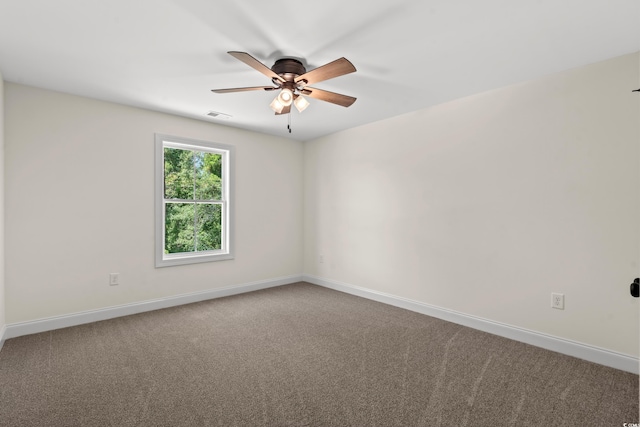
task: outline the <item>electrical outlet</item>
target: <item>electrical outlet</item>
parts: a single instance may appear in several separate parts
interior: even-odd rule
[[[324,263],[324,257],[323,255],[319,255],[319,263],[322,264]]]
[[[119,273],[110,273],[109,278],[109,284],[110,286],[119,285]]]
[[[552,293],[551,296],[551,307],[557,309],[564,310],[564,294],[556,293]]]

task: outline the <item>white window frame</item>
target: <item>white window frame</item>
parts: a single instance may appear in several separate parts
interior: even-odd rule
[[[155,267],[162,267],[234,259],[233,219],[234,215],[234,179],[233,175],[234,169],[234,147],[229,145],[160,134],[155,134]],[[213,152],[222,156],[222,229],[221,250],[170,254],[164,254],[165,240],[165,205],[167,201],[164,197],[164,147],[176,148],[196,151]]]

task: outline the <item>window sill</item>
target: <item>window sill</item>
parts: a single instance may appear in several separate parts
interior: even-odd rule
[[[233,254],[225,253],[219,254],[188,255],[180,256],[174,256],[164,257],[161,259],[157,259],[155,266],[157,268],[181,265],[219,261],[235,259],[234,258]]]

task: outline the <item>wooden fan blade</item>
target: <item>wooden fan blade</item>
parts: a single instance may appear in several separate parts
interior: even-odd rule
[[[357,70],[350,61],[343,57],[308,72],[295,78],[296,83],[312,84],[333,78],[354,72]]]
[[[301,92],[305,95],[317,99],[343,106],[344,107],[348,107],[354,103],[357,98],[324,90],[317,89],[309,87],[305,87]]]
[[[283,110],[279,113],[276,112],[275,115],[280,115],[289,114],[291,110],[291,104],[287,106],[284,106]]]
[[[274,78],[281,82],[285,83],[285,80],[265,65],[247,53],[234,51],[229,51],[228,53],[233,56],[237,59],[241,61],[267,76],[268,77],[273,79]]]
[[[212,92],[219,93],[241,92],[246,91],[263,90],[268,91],[277,89],[277,88],[269,86],[261,86],[257,87],[247,87],[237,88],[217,89],[213,89]]]

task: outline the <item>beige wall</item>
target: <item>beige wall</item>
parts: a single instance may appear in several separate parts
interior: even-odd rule
[[[305,145],[305,274],[386,293],[470,315],[638,357],[639,315],[638,300],[629,296],[629,284],[639,273],[640,209],[640,141],[638,96],[630,91],[637,88],[639,77],[638,54],[632,54],[467,98],[327,136]],[[565,293],[566,310],[550,309],[550,293]]]
[[[7,302],[6,319],[8,324],[42,318],[301,274],[302,268],[302,179],[303,147],[300,143],[223,126],[14,84],[5,84],[6,111],[6,294]],[[154,132],[234,145],[236,150],[235,260],[155,269],[154,264]],[[110,272],[120,272],[120,286],[108,286]]]
[[[4,178],[5,174],[4,157],[4,82],[1,72],[0,75],[0,341],[3,337],[3,332],[6,325],[5,310],[5,268],[4,245]]]

